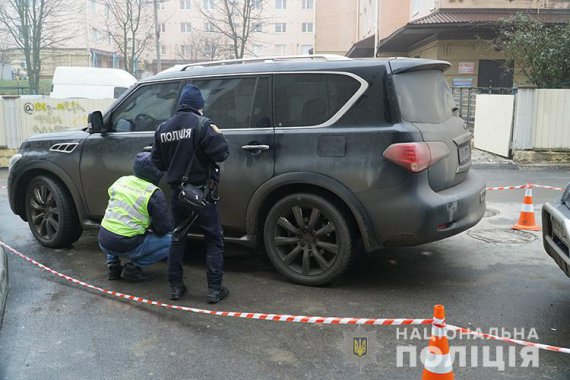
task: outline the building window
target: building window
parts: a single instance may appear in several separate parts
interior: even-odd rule
[[[275,0],[275,8],[278,9],[286,9],[286,0]]]
[[[165,55],[167,54],[167,50],[166,45],[162,44],[161,45],[160,49],[160,53],[161,55]]]
[[[313,9],[314,7],[314,0],[303,0],[302,3],[302,9]]]
[[[209,32],[214,32],[216,29],[214,25],[210,22],[205,22],[204,25],[204,31]]]
[[[276,23],[275,26],[275,32],[279,33],[283,33],[286,32],[286,23]]]
[[[301,48],[301,54],[306,55],[311,54],[312,52],[313,46],[311,45],[302,45]]]
[[[91,10],[95,15],[97,12],[97,1],[95,0],[91,0],[90,4],[91,6]]]
[[[313,31],[313,23],[302,23],[302,32],[307,32],[312,33]]]
[[[286,45],[284,44],[278,44],[276,45],[275,46],[275,54],[280,56],[281,55],[285,55],[286,49]]]
[[[263,55],[263,47],[262,45],[254,44],[253,47],[253,53],[255,56],[259,56]]]
[[[261,8],[262,6],[262,4],[263,0],[253,0],[252,4],[252,8],[254,9]]]
[[[190,45],[181,45],[181,54],[183,58],[187,58],[191,57],[191,53],[192,53]]]
[[[191,4],[192,0],[180,0],[180,9],[191,9]]]
[[[255,24],[253,27],[252,31],[255,32],[260,32],[264,31],[261,29],[263,29],[261,24]]]
[[[181,26],[181,32],[186,33],[192,32],[191,31],[191,23],[187,22],[185,22],[180,24]]]
[[[101,33],[98,29],[94,28],[91,28],[91,37],[93,41],[97,41],[101,40],[102,36],[101,37]]]
[[[165,6],[163,0],[159,0],[159,4],[158,5],[160,10],[164,10],[165,8]]]
[[[208,10],[212,10],[214,7],[214,0],[203,0],[203,8]]]
[[[164,33],[166,30],[166,28],[165,23],[161,23],[160,27],[160,31]]]
[[[419,12],[420,4],[420,0],[411,0],[411,9],[412,15],[417,15]]]

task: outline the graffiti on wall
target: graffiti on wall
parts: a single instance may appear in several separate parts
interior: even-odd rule
[[[23,141],[35,134],[62,131],[62,130],[79,129],[87,127],[88,113],[98,110],[104,112],[112,103],[115,99],[56,99],[48,97],[24,97],[15,98],[0,98],[0,144],[13,148],[18,148]]]
[[[87,112],[78,100],[72,101],[62,101],[54,104],[50,104],[44,101],[30,102],[24,103],[23,107],[24,113],[33,117],[33,123],[32,127],[33,133],[41,133],[54,132],[68,129],[87,124]]]

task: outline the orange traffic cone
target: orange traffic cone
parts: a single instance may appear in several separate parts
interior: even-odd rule
[[[454,376],[452,366],[452,362],[449,350],[449,345],[447,337],[447,329],[445,319],[445,311],[443,305],[435,305],[432,328],[432,334],[430,339],[426,357],[424,363],[424,369],[422,377],[423,380],[453,380]]]
[[[518,223],[512,226],[512,229],[519,230],[539,231],[541,228],[536,224],[532,196],[532,187],[529,183],[526,188],[521,212],[519,218]]]

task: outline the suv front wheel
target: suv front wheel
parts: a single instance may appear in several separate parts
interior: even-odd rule
[[[38,176],[31,180],[26,191],[26,215],[29,226],[34,236],[42,245],[52,248],[58,248],[67,246],[78,240],[82,232],[77,213],[73,200],[71,196],[63,185],[49,177],[45,176]]]
[[[352,257],[352,235],[345,216],[335,205],[325,198],[313,194],[300,193],[290,195],[278,201],[270,210],[265,221],[264,230],[264,241],[266,250],[271,261],[277,270],[288,279],[301,284],[317,286],[326,284],[332,281],[342,274],[349,265]]]

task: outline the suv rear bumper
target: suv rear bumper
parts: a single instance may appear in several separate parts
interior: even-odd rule
[[[570,218],[570,210],[563,204],[558,204],[554,205],[548,202],[543,204],[542,213],[543,235],[543,244],[546,251],[554,260],[565,274],[570,278],[570,258],[569,245],[553,232],[553,221],[558,223],[561,229],[560,234],[565,234],[567,238],[570,234],[570,229],[568,225]]]
[[[465,181],[451,188],[435,193],[428,184],[427,173],[423,173],[412,178],[407,182],[396,188],[383,190],[378,194],[376,199],[391,200],[365,206],[369,211],[378,242],[383,246],[408,246],[426,243],[442,239],[459,233],[477,224],[482,218],[486,209],[486,188],[483,179],[476,173],[470,172]]]

